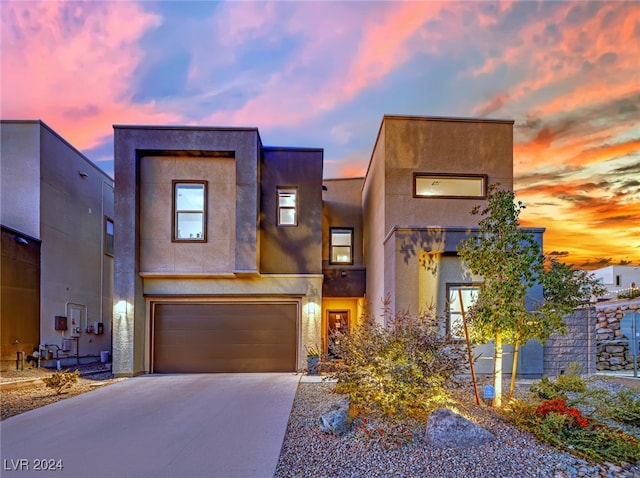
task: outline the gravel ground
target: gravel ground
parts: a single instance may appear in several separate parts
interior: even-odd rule
[[[356,421],[349,432],[339,437],[321,432],[316,419],[323,413],[337,407],[343,397],[332,392],[333,383],[300,383],[295,399],[275,477],[352,478],[395,477],[478,477],[523,478],[527,477],[554,478],[577,477],[640,477],[640,462],[622,467],[614,465],[604,466],[593,464],[539,443],[534,436],[509,424],[505,418],[487,406],[477,407],[474,401],[457,411],[494,434],[497,439],[486,445],[464,449],[440,448],[427,443],[421,438],[426,426],[414,425],[412,439],[398,446],[394,440],[382,439],[375,432],[379,424],[369,421],[366,427],[376,435],[374,440],[364,432],[362,424]],[[619,385],[599,380],[599,386],[617,389]]]
[[[542,478],[607,477],[640,478],[640,463],[623,467],[595,465],[537,442],[534,436],[510,425],[506,419],[489,407],[478,407],[473,403],[461,405],[458,412],[490,431],[497,437],[491,444],[466,449],[436,448],[423,441],[422,434],[426,425],[414,423],[410,430],[396,430],[396,435],[371,438],[364,430],[374,435],[381,424],[372,420],[365,426],[354,426],[351,431],[340,437],[321,433],[317,423],[319,415],[337,406],[345,397],[332,392],[334,384],[330,383],[302,383],[298,386],[281,453],[274,478],[315,478],[436,477],[441,478],[456,477]],[[80,366],[82,376],[69,392],[58,395],[39,381],[32,383],[28,381],[52,375],[53,369],[3,370],[0,374],[0,388],[1,420],[6,418],[125,379],[115,378],[103,363]],[[613,392],[624,387],[609,380],[591,378],[587,381],[590,387],[603,388]],[[526,393],[529,384],[523,384],[516,394]],[[23,386],[14,386],[19,381],[24,381]],[[3,382],[13,382],[10,389]],[[468,391],[467,396],[472,398],[472,392]]]
[[[71,367],[80,369],[82,375],[71,388],[59,395],[53,390],[47,387],[39,379],[50,376],[56,371],[44,368],[31,368],[23,370],[5,369],[0,372],[0,420],[4,420],[12,416],[62,400],[80,394],[89,392],[99,387],[125,379],[121,378],[114,378],[109,367],[101,363],[95,363]]]

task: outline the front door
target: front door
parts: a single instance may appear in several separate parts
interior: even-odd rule
[[[340,359],[341,357],[338,350],[339,340],[339,334],[349,334],[350,326],[349,310],[343,310],[341,311],[328,311],[327,329],[328,347],[328,357],[331,359]]]

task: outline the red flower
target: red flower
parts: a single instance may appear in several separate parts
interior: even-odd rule
[[[566,401],[559,398],[548,400],[544,402],[537,408],[536,413],[541,416],[544,417],[550,413],[554,413],[567,416],[571,418],[571,425],[576,426],[582,429],[586,429],[590,425],[590,420],[587,418],[582,416],[580,411],[575,408],[566,406]]]

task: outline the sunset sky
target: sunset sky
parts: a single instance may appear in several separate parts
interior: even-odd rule
[[[326,178],[364,175],[383,114],[515,119],[514,169],[516,197],[527,205],[522,225],[545,227],[545,251],[568,251],[567,261],[588,268],[627,260],[640,265],[640,2],[381,2],[173,2],[169,1],[35,2],[1,1],[1,119],[41,119],[108,173],[113,174],[113,124],[161,124],[258,127],[264,145],[324,147]]]

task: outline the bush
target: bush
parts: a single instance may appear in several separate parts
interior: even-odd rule
[[[601,389],[594,389],[584,393],[579,397],[573,400],[575,404],[579,404],[594,411],[593,415],[605,420],[608,419],[640,428],[640,390],[636,389],[624,389],[614,394]]]
[[[620,390],[613,399],[604,403],[605,412],[610,418],[618,422],[629,424],[640,428],[640,390]]]
[[[550,380],[548,377],[544,377],[539,381],[531,385],[530,390],[538,395],[541,399],[552,400],[558,398],[567,400],[567,392],[576,392],[581,393],[586,391],[586,383],[577,372],[578,370],[578,364],[573,362],[565,374],[559,375],[555,381]]]
[[[353,407],[361,411],[390,415],[423,416],[431,410],[445,405],[449,400],[443,385],[450,380],[466,366],[464,351],[450,340],[439,335],[436,318],[431,312],[417,317],[402,313],[389,321],[387,328],[375,323],[370,317],[350,334],[341,334],[337,336],[338,353],[343,359],[336,364],[336,369],[332,375],[337,381],[335,389],[338,393],[348,393]]]
[[[51,377],[46,377],[42,379],[44,383],[47,387],[55,390],[58,395],[62,393],[65,390],[72,387],[74,383],[76,383],[80,375],[80,371],[76,369],[73,373],[67,370],[60,370],[53,373]]]
[[[585,417],[576,408],[568,407],[563,399],[545,400],[539,406],[530,402],[512,401],[511,406],[511,418],[517,426],[533,433],[540,440],[560,450],[569,452],[579,457],[595,461],[599,463],[611,462],[619,464],[623,462],[635,463],[640,456],[640,441],[634,437],[617,428],[601,424],[589,417]]]

